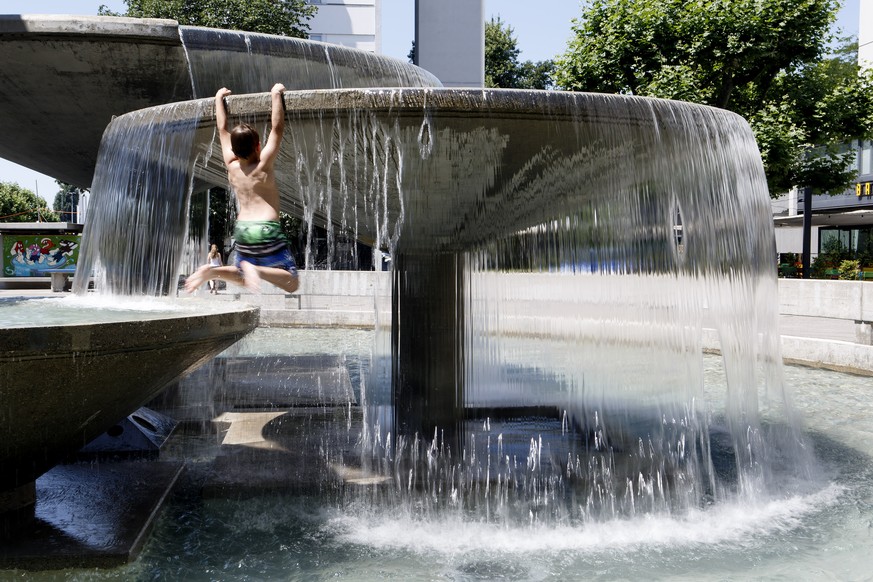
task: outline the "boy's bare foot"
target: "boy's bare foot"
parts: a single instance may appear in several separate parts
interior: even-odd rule
[[[197,269],[193,274],[189,275],[186,279],[184,288],[187,293],[192,293],[198,289],[207,279],[207,273],[210,269],[210,265],[204,265]]]
[[[243,274],[244,286],[253,293],[260,294],[261,292],[261,278],[256,267],[247,261],[241,261],[239,267]]]

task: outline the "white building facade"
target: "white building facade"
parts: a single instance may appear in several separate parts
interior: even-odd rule
[[[431,72],[447,87],[469,87],[480,88],[484,86],[484,0],[415,0],[415,64]]]
[[[309,39],[330,43],[377,53],[381,52],[381,0],[308,0],[308,3],[318,7],[317,13],[313,19],[309,21],[310,28]]]
[[[484,0],[407,0],[415,5],[415,64],[436,75],[446,87],[473,87],[480,88],[484,86]],[[381,31],[382,11],[381,0],[306,0],[319,9],[310,22],[309,39],[378,53],[382,52]]]

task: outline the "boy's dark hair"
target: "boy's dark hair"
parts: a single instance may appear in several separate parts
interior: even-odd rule
[[[254,152],[256,147],[259,143],[259,134],[252,126],[243,123],[234,127],[230,134],[231,142],[231,148],[233,152],[238,158],[245,159],[249,158]]]

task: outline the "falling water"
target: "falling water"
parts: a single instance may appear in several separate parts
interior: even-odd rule
[[[810,469],[782,380],[775,308],[774,248],[767,190],[757,147],[745,121],[727,112],[671,102],[601,96],[534,93],[384,90],[355,94],[353,107],[340,94],[323,99],[333,111],[312,112],[308,94],[289,96],[289,137],[279,165],[293,176],[285,182],[288,198],[302,206],[307,220],[346,224],[396,257],[415,256],[415,269],[438,263],[443,253],[460,257],[459,304],[443,313],[450,331],[461,317],[454,348],[463,359],[462,380],[454,387],[460,431],[446,425],[431,433],[423,425],[394,426],[395,419],[373,412],[364,441],[376,469],[392,475],[400,491],[428,490],[424,498],[462,507],[518,496],[523,506],[552,504],[555,518],[568,508],[558,501],[572,492],[571,517],[590,518],[656,511],[681,512],[708,502],[782,493],[771,474],[775,464],[800,476]],[[701,364],[704,335],[716,332],[725,363],[728,391],[713,398]],[[398,404],[397,375],[370,385],[370,402]],[[520,441],[513,424],[529,422],[532,415],[561,438],[546,443],[535,433]],[[395,271],[395,316],[404,316],[404,302],[396,293],[416,271]],[[412,335],[420,324],[422,303],[412,303]],[[432,337],[415,345],[421,351],[439,350]],[[452,287],[442,289],[435,303],[451,301]],[[393,356],[395,360],[411,357],[394,343]],[[507,455],[509,436],[495,428],[498,424],[517,440]],[[396,337],[376,342],[385,349]]]
[[[502,519],[590,520],[657,512],[676,513],[729,499],[779,495],[785,483],[772,477],[773,470],[805,471],[802,446],[781,377],[775,306],[774,244],[766,186],[757,148],[746,122],[729,112],[667,101],[547,92],[386,89],[287,92],[287,131],[276,166],[283,210],[303,217],[309,225],[338,225],[348,234],[394,256],[394,321],[391,335],[377,334],[374,369],[392,372],[367,380],[362,468],[392,477],[395,492],[379,499],[409,499],[409,508],[483,510]],[[105,209],[90,237],[108,225],[150,234],[169,230],[157,224],[184,226],[185,195],[158,196],[167,210],[136,207],[120,219],[117,213],[142,191],[180,192],[195,182],[222,184],[224,179],[211,124],[211,101],[153,108],[155,122],[138,112],[112,122],[104,142],[105,155],[129,156],[139,165],[120,172],[121,160],[110,163],[123,186],[94,190],[121,194],[119,201],[94,203]],[[165,279],[142,279],[155,270],[176,278],[177,244],[161,246],[115,233],[100,238],[123,240],[124,251],[101,256],[104,270],[122,278],[118,288],[161,292],[170,286]],[[716,331],[725,363],[727,391],[714,395],[702,368],[703,336]],[[232,120],[264,121],[269,116],[269,97],[262,94],[227,99]],[[138,126],[130,152],[105,141],[116,134],[124,142],[127,124]],[[134,260],[147,247],[153,269]],[[164,167],[170,178],[152,173]],[[142,176],[130,190],[130,176]]]
[[[198,151],[193,146],[194,130],[200,117],[196,112],[183,120],[167,119],[163,111],[147,109],[122,116],[113,121],[102,140],[92,187],[91,214],[78,267],[95,275],[95,287],[107,294],[160,296],[176,289],[181,257],[188,231],[188,203],[193,183],[192,165]],[[80,294],[87,292],[87,276],[75,280],[74,291]],[[191,111],[190,105],[184,103],[167,107]]]
[[[179,26],[179,33],[186,55],[195,97],[210,97],[223,85],[238,93],[252,93],[266,91],[276,82],[282,82],[288,89],[333,89],[355,87],[417,87],[440,86],[440,82],[428,72],[395,59],[375,56],[366,52],[330,44],[293,38],[253,33],[184,26]]]
[[[173,291],[180,271],[188,272],[204,258],[208,247],[208,197],[204,191],[211,185],[227,188],[221,156],[214,156],[208,145],[192,149],[193,130],[198,120],[176,113],[172,105],[159,111],[151,109],[123,116],[121,121],[111,123],[103,137],[92,187],[95,215],[86,228],[81,262],[83,270],[94,271],[101,292],[124,294],[135,293],[157,294]],[[439,81],[430,73],[397,60],[329,44],[262,34],[183,26],[178,27],[193,97],[211,97],[221,86],[231,87],[235,93],[251,93],[269,90],[274,83],[282,82],[290,89],[399,86],[439,86]],[[201,159],[210,182],[192,181],[192,160]],[[262,119],[259,127],[262,137],[267,135],[268,121]],[[251,116],[236,120],[257,124]],[[199,209],[189,212],[189,202]],[[80,281],[76,292],[85,292]]]

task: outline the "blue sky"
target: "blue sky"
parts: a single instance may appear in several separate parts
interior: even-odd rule
[[[512,28],[521,52],[520,59],[537,61],[552,58],[563,52],[570,35],[570,21],[580,14],[580,0],[547,0],[535,4],[528,0],[485,0],[485,19],[498,16]],[[383,53],[405,60],[412,44],[414,25],[413,0],[382,0],[382,21]],[[102,3],[112,10],[124,11],[127,5],[121,0],[3,0],[0,4],[0,12],[8,14],[71,14],[94,15]],[[0,158],[0,181],[16,182],[32,190],[38,190],[40,195],[52,201],[57,188],[53,179]],[[858,27],[859,0],[844,0],[844,6],[837,24],[849,35],[857,35]]]

